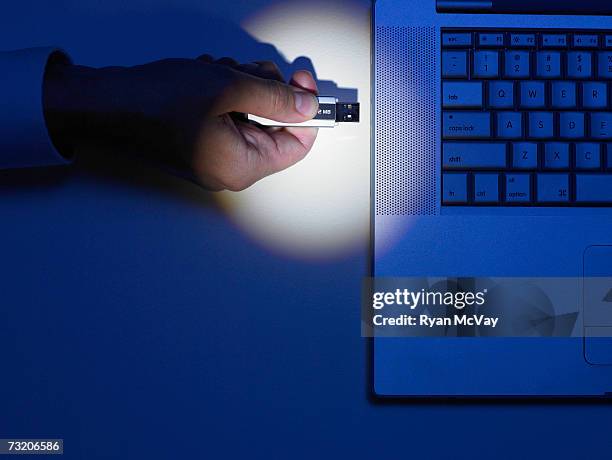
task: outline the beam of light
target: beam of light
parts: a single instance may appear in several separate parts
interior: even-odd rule
[[[255,240],[274,251],[293,257],[308,259],[332,259],[345,256],[356,250],[362,251],[367,247],[369,234],[370,172],[370,1],[355,0],[342,2],[302,1],[284,2],[271,6],[242,24],[244,29],[260,41],[274,44],[289,63],[306,55],[313,63],[318,80],[334,81],[338,87],[357,89],[361,110],[361,122],[357,124],[345,124],[332,129],[320,129],[318,138],[311,152],[305,160],[295,166],[261,181],[245,191],[237,193],[223,192],[219,200],[236,224]]]

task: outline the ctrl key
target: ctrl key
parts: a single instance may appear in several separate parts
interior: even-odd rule
[[[477,203],[497,203],[499,199],[499,179],[497,174],[474,174],[474,201]]]
[[[443,175],[443,203],[448,204],[467,203],[467,174],[457,173],[448,173]]]

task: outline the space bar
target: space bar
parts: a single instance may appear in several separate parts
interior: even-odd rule
[[[594,174],[576,174],[576,201],[579,202],[602,203],[612,203],[612,175]]]

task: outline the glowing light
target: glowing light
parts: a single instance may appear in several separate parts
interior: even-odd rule
[[[240,193],[225,192],[221,194],[221,200],[228,213],[238,226],[262,244],[276,251],[300,258],[333,258],[342,256],[356,248],[363,249],[368,241],[370,193],[370,1],[351,1],[333,4],[317,1],[307,3],[290,1],[273,6],[243,23],[243,27],[259,41],[273,44],[290,63],[305,55],[312,61],[319,80],[334,81],[338,87],[357,89],[361,110],[361,123],[347,124],[331,129],[320,129],[316,143],[308,157],[298,165],[263,180]]]

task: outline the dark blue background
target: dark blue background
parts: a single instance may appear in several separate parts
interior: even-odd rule
[[[102,153],[82,157],[72,169],[0,173],[1,306],[0,311],[0,437],[64,437],[67,458],[87,459],[106,458],[453,458],[468,457],[501,458],[611,458],[612,406],[595,404],[371,404],[366,397],[366,345],[359,335],[359,287],[367,262],[367,246],[341,260],[313,263],[271,254],[240,233],[202,190],[141,165],[127,166],[116,158]],[[206,52],[249,58],[276,56],[272,47],[255,44],[236,24],[270,1],[208,2],[191,0],[171,1],[26,0],[1,6],[0,43],[4,49],[53,44],[65,47],[77,62],[91,65],[128,64],[169,56],[193,56]]]

